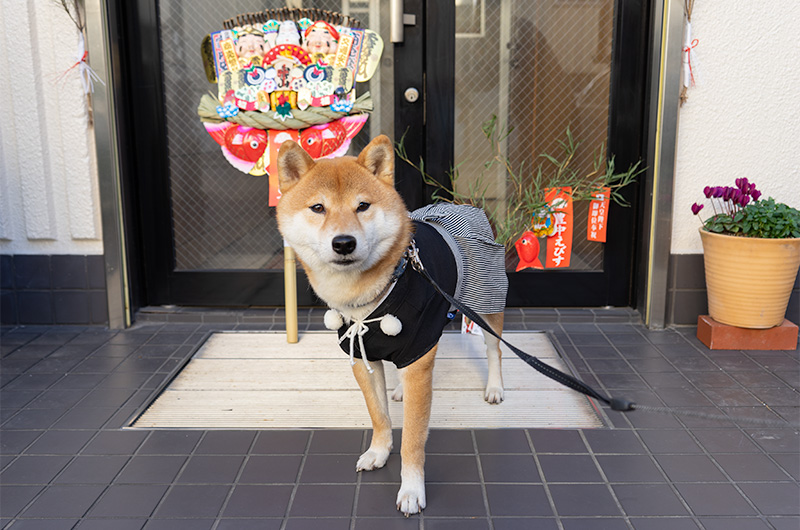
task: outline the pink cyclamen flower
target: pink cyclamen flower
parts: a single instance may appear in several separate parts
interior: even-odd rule
[[[734,188],[730,187],[725,187],[724,189],[723,198],[726,202],[727,201],[731,200],[733,194]]]
[[[691,207],[691,209],[694,215],[696,215],[703,209],[704,205],[698,204],[699,203],[694,203]]]
[[[761,192],[755,189],[753,189],[750,194],[752,198],[754,201],[758,201],[761,195]]]

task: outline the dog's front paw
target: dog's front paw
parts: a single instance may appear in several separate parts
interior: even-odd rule
[[[502,386],[487,386],[485,393],[484,399],[490,404],[501,404],[504,400],[504,390]]]
[[[403,400],[403,387],[402,383],[398,383],[391,395],[391,399],[394,401],[399,402]]]
[[[426,507],[426,500],[424,483],[407,486],[405,480],[398,493],[397,500],[397,507],[406,517],[418,513]]]
[[[390,449],[384,450],[379,450],[371,448],[361,455],[357,462],[356,467],[356,472],[365,471],[369,471],[381,468],[386,464],[390,453]]]

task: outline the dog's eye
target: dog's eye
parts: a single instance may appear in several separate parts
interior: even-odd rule
[[[310,210],[314,212],[315,213],[321,214],[325,212],[325,207],[321,204],[315,204],[311,206],[310,205]]]
[[[360,202],[356,210],[358,212],[363,212],[370,208],[370,203],[364,202]]]

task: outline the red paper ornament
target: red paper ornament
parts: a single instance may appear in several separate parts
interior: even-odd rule
[[[515,247],[520,260],[516,270],[517,271],[527,268],[542,269],[543,267],[538,257],[540,248],[538,239],[532,231],[525,231],[522,235],[515,243]]]

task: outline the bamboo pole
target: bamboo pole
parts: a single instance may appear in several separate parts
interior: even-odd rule
[[[284,247],[284,276],[285,298],[286,334],[288,343],[293,344],[298,342],[298,324],[297,301],[296,272],[296,261],[295,254],[292,248],[285,244]]]

